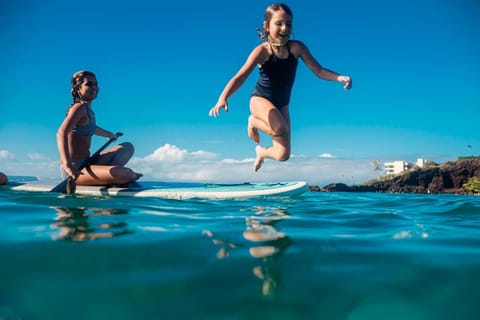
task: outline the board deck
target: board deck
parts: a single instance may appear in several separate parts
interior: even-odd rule
[[[302,194],[308,190],[308,184],[303,181],[298,182],[260,183],[226,184],[177,183],[161,182],[141,182],[139,187],[132,187],[128,188],[120,187],[90,186],[77,186],[76,190],[76,194],[96,196],[146,197],[170,199],[190,199],[194,198],[209,199],[224,199],[247,198],[258,197],[293,196]],[[12,190],[34,192],[49,192],[56,185],[50,184],[35,183],[20,183],[9,188]]]

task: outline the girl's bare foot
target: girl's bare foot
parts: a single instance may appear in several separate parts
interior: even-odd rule
[[[258,129],[252,126],[251,121],[251,120],[253,116],[251,115],[250,114],[248,121],[248,125],[247,129],[249,138],[250,138],[258,144],[260,143],[260,137],[258,131]]]
[[[255,172],[259,170],[263,164],[264,158],[261,157],[259,153],[260,153],[261,146],[257,146],[256,149],[256,158],[254,164],[254,170]]]

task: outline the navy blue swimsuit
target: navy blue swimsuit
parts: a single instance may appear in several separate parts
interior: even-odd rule
[[[260,77],[251,95],[262,97],[270,101],[277,109],[289,105],[291,93],[295,79],[298,64],[298,60],[290,51],[290,49],[287,42],[287,49],[289,54],[286,59],[280,59],[273,53],[269,58],[259,69],[260,73]]]

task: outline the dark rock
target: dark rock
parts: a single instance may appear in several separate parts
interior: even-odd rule
[[[316,187],[314,191],[323,191],[330,192],[334,191],[341,192],[382,192],[405,193],[469,193],[462,187],[469,179],[475,176],[480,177],[480,158],[471,158],[445,163],[439,166],[423,169],[417,168],[403,173],[390,179],[386,180],[377,181],[361,185],[348,186],[342,183],[334,183],[321,188]]]
[[[332,183],[322,188],[321,191],[326,192],[351,192],[350,187],[345,184],[341,183]]]

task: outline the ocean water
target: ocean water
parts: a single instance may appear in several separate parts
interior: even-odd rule
[[[326,193],[310,192],[298,197],[219,201],[205,200],[176,200],[63,196],[52,194],[18,192],[0,189],[0,319],[325,319],[480,319],[480,196],[355,193]]]

